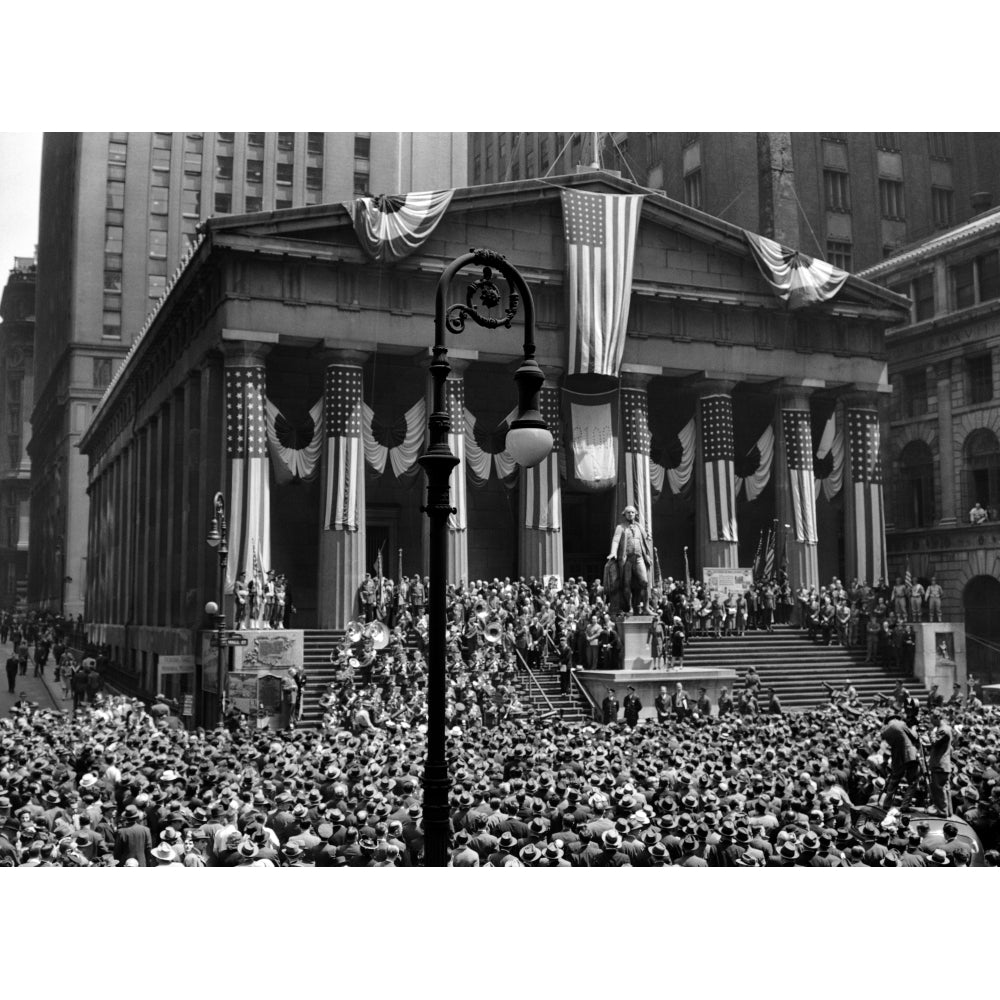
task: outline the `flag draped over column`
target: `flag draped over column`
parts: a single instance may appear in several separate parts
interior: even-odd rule
[[[553,436],[553,449],[539,465],[524,470],[523,486],[527,499],[524,526],[538,530],[560,531],[562,526],[561,519],[561,493],[559,459],[562,444],[561,425],[559,410],[559,389],[544,385],[539,396],[541,414]]]
[[[813,487],[813,470],[810,411],[806,409],[782,409],[782,424],[793,511],[795,538],[797,542],[817,543],[815,499]]]
[[[352,219],[357,237],[362,247],[374,260],[392,263],[404,258],[419,248],[431,234],[447,210],[454,191],[413,192],[403,195],[381,195],[377,197],[365,197],[343,203]]]
[[[701,417],[702,445],[707,505],[709,537],[711,541],[738,542],[735,501],[733,411],[731,397],[722,393],[701,397]]]
[[[466,433],[464,395],[464,381],[460,378],[446,378],[445,385],[446,406],[450,424],[448,443],[453,455],[459,459],[459,463],[450,473],[450,488],[451,504],[456,510],[456,514],[450,514],[448,520],[449,528],[454,531],[465,531],[467,527],[467,501],[465,472],[466,466]]]
[[[882,484],[882,471],[879,451],[880,441],[878,414],[873,410],[847,409],[850,472],[854,495],[854,543],[857,554],[857,574],[860,579],[873,584],[887,575]]]
[[[649,536],[652,537],[652,494],[650,460],[651,434],[649,428],[647,392],[643,389],[626,388],[621,390],[625,468],[625,487],[626,505],[633,505],[638,510],[638,520]]]
[[[569,374],[592,373],[618,376],[624,347],[631,295],[634,253],[643,196],[600,194],[576,190],[562,190],[562,197],[568,278],[569,338]]]
[[[776,295],[794,309],[829,300],[837,294],[849,276],[848,272],[841,270],[826,262],[785,247],[773,240],[745,230],[746,237],[759,270]]]
[[[225,371],[226,383],[226,425],[227,457],[230,469],[230,493],[228,507],[228,543],[229,551],[226,574],[226,590],[231,591],[237,574],[251,568],[254,551],[265,564],[270,565],[270,502],[265,417],[265,369],[261,366],[227,366]]]
[[[265,401],[268,446],[277,484],[284,485],[296,478],[304,482],[313,480],[317,473],[324,434],[322,415],[323,401],[321,397],[309,411],[309,423],[300,428],[292,427],[287,419],[269,399]],[[297,447],[300,430],[304,432],[309,442],[303,447]]]
[[[362,445],[362,370],[355,366],[330,365],[326,373],[324,411],[325,415],[327,446],[325,528],[329,530],[357,531],[359,512],[358,494],[359,480],[364,471],[359,461]]]
[[[842,429],[837,425],[835,408],[826,423],[815,456],[816,460],[823,461],[827,455],[831,456],[831,470],[825,477],[815,479],[815,495],[818,500],[820,489],[829,502],[841,491],[843,477],[844,457],[844,446]]]

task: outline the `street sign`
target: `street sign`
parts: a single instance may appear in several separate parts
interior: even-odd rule
[[[249,642],[248,638],[237,632],[222,633],[221,644],[219,634],[213,634],[210,640],[210,644],[213,648],[217,648],[221,645],[229,647],[242,646],[247,646]]]

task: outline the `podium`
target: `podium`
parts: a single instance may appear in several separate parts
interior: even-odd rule
[[[652,666],[648,638],[650,625],[653,619],[651,615],[636,615],[623,618],[617,624],[622,649],[620,666],[623,671],[650,670]]]

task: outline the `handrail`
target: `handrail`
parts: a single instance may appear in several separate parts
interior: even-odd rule
[[[532,681],[538,689],[542,697],[550,712],[558,716],[560,714],[548,698],[540,683],[532,670],[531,670],[521,652],[515,647],[514,652]]]
[[[591,709],[592,719],[595,721],[602,721],[603,716],[589,691],[576,674],[575,669],[570,669],[570,675],[578,690],[582,692]]]

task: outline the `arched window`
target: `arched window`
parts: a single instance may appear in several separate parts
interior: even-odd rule
[[[931,526],[935,521],[934,500],[934,459],[930,447],[923,440],[915,440],[908,443],[901,452],[898,464],[898,477],[895,484],[896,504],[896,527],[901,528],[917,528]]]
[[[972,432],[966,439],[963,451],[964,459],[964,478],[966,493],[966,508],[970,510],[977,501],[986,509],[990,520],[997,520],[1000,512],[1000,443],[994,433],[985,427]]]

